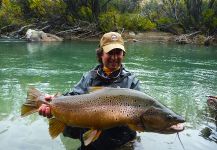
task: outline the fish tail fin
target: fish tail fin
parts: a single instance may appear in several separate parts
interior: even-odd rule
[[[38,109],[41,104],[40,104],[38,99],[39,97],[44,95],[45,94],[36,89],[32,87],[31,89],[30,87],[27,93],[27,97],[26,102],[22,105],[21,110],[21,116],[24,117],[29,115],[33,113],[38,111]],[[45,101],[44,103],[46,103]]]

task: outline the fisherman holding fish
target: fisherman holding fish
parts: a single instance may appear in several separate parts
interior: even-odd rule
[[[135,76],[124,67],[122,63],[126,53],[126,50],[124,46],[124,41],[120,33],[114,32],[110,32],[104,34],[101,39],[99,47],[96,51],[97,58],[99,63],[96,67],[88,72],[82,76],[81,80],[75,86],[71,92],[64,94],[64,96],[68,96],[79,95],[88,93],[89,87],[104,87],[123,88],[127,88],[136,90],[140,91],[140,87],[139,80]],[[110,149],[114,149],[123,145],[135,139],[136,135],[136,131],[132,130],[127,126],[119,126],[104,130],[100,135],[97,140],[91,143],[87,146],[85,146],[82,136],[89,129],[77,127],[67,126],[64,128],[63,135],[69,137],[76,139],[81,139],[81,145],[80,149],[98,149],[103,150]],[[52,118],[51,112],[50,105],[42,104],[39,109],[39,114],[45,117]],[[51,101],[53,97],[50,94],[45,97],[46,100]]]
[[[164,134],[171,134],[180,132],[184,130],[184,125],[185,119],[168,108],[157,100],[146,94],[139,91],[139,81],[133,74],[126,70],[122,64],[126,51],[124,47],[124,42],[120,34],[113,32],[105,33],[100,41],[100,46],[96,53],[100,64],[85,74],[72,91],[60,96],[56,95],[54,96],[48,95],[32,87],[28,89],[26,102],[21,106],[21,116],[24,117],[36,112],[39,112],[39,114],[49,118],[49,132],[51,137],[55,138],[62,132],[64,136],[76,139],[80,139],[81,143],[81,147],[78,149],[89,150],[102,150],[115,149],[135,139],[136,135],[136,131],[141,132],[152,132]]]

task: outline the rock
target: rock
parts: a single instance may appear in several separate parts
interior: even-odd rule
[[[131,37],[135,37],[137,35],[135,33],[131,31],[130,33],[129,31],[129,36]]]
[[[58,41],[63,41],[63,39],[53,34],[42,32],[44,31],[40,31],[29,29],[28,29],[25,36],[26,40],[29,41],[33,42],[34,41],[39,42],[39,41],[43,42]]]

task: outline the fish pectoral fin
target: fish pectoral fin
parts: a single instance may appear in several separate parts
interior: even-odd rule
[[[64,123],[60,121],[55,118],[51,118],[50,120],[49,118],[49,131],[50,135],[52,138],[53,139],[57,137],[60,133],[62,133],[65,127],[65,124]]]
[[[128,127],[133,130],[136,131],[140,132],[144,132],[144,130],[145,130],[143,126],[139,124],[135,125],[137,124],[128,124]]]
[[[90,143],[95,141],[96,140],[97,140],[100,135],[102,131],[100,130],[92,129],[88,131],[83,134],[84,145],[86,146],[90,144]]]

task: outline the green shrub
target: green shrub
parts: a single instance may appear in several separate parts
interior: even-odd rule
[[[82,21],[83,20],[91,22],[92,20],[92,11],[89,7],[83,6],[79,9],[78,14]]]
[[[76,19],[75,18],[73,15],[67,15],[66,18],[68,24],[72,24],[73,25]]]
[[[141,31],[151,30],[156,28],[156,24],[151,22],[150,20],[140,15],[136,14],[128,14],[130,13],[121,14],[116,11],[112,11],[114,12],[108,12],[100,15],[100,19],[99,17],[100,23],[100,27],[102,31],[107,32],[116,29],[120,29],[125,28],[126,30]]]
[[[134,14],[122,14],[120,17],[119,23],[121,26],[122,27],[128,29],[128,30],[141,31],[151,30],[156,28],[156,24],[151,22],[150,20],[140,15]]]
[[[209,29],[213,30],[217,28],[217,18],[215,13],[213,9],[208,9],[204,11],[202,15],[203,15],[203,22],[205,26]]]
[[[2,27],[10,24],[17,25],[21,24],[23,22],[21,21],[23,14],[21,9],[18,5],[17,6],[15,2],[11,2],[10,0],[2,0],[2,3],[0,11],[0,27]]]
[[[155,28],[156,28],[156,24],[153,23],[148,19],[140,15],[132,21],[137,24],[135,24],[135,25],[138,31],[139,30],[141,31],[146,30],[151,30]]]
[[[34,12],[35,17],[42,18],[46,18],[44,19],[52,17],[61,16],[65,13],[66,6],[63,0],[28,0],[30,5],[30,10]]]
[[[104,32],[108,32],[114,30],[116,28],[118,28],[118,21],[120,16],[118,11],[114,10],[112,11],[110,11],[106,13],[102,13],[99,17],[99,26],[100,30],[102,30]]]
[[[162,17],[158,19],[157,22],[158,25],[165,25],[170,24],[174,21],[170,18],[164,17]]]

